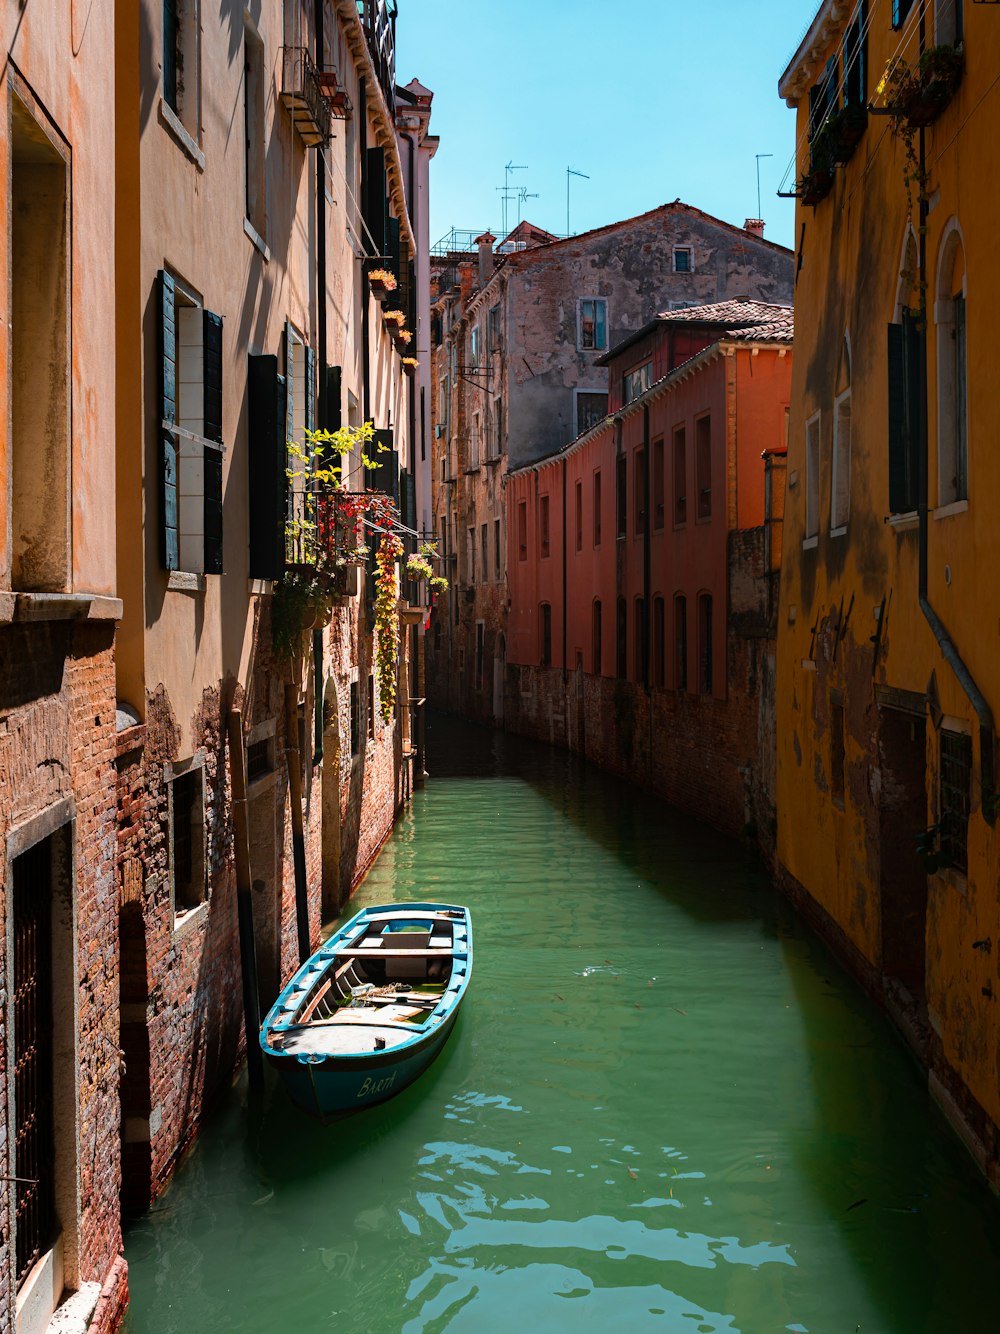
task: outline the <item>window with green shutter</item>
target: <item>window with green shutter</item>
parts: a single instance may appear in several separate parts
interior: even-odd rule
[[[203,308],[196,296],[168,271],[161,269],[157,281],[160,463],[159,489],[161,566],[165,569],[199,573],[223,573],[223,424],[222,317]]]
[[[249,489],[249,573],[252,578],[276,580],[284,573],[284,552],[287,480],[286,469],[286,378],[278,373],[278,358],[273,355],[250,355],[248,359],[248,398],[249,420],[248,443]]]
[[[916,510],[918,501],[919,425],[921,382],[923,370],[923,336],[914,315],[905,311],[902,322],[888,325],[888,402],[889,510],[891,514],[905,514]]]

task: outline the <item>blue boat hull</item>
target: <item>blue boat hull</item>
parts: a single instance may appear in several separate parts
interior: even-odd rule
[[[263,1053],[282,1078],[295,1105],[323,1122],[384,1102],[412,1084],[436,1058],[453,1030],[466,991],[472,967],[471,925],[467,909],[436,903],[413,903],[363,909],[328,940],[294,975],[277,999],[261,1029],[260,1040]],[[322,1026],[312,1032],[318,1034],[311,1050],[283,1050],[288,1033],[308,1031],[308,1020],[295,1022],[307,998],[321,989],[339,960],[358,948],[358,960],[378,960],[379,951],[362,952],[356,942],[389,914],[398,920],[411,914],[416,918],[445,913],[452,918],[451,974],[443,995],[421,1031],[408,1032],[396,1045],[362,1050],[323,1050]],[[374,1019],[371,1029],[387,1035]],[[341,1035],[345,1031],[334,1021]]]

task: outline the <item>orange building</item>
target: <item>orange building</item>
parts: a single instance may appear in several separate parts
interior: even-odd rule
[[[992,445],[999,417],[990,365],[1000,284],[995,229],[1000,190],[990,172],[999,107],[1000,25],[996,9],[958,0],[826,0],[782,78],[779,91],[797,114],[797,337],[788,458],[788,496],[778,640],[778,853],[789,885],[872,991],[881,997],[927,1068],[932,1092],[994,1180],[1000,1180],[1000,930],[994,709],[1000,690],[995,639],[1000,607],[989,573],[997,557],[997,529],[990,496],[1000,495],[1000,466]]]
[[[506,727],[562,742],[733,833],[752,825],[767,838],[773,822],[770,748],[758,741],[773,736],[773,613],[776,603],[774,531],[780,532],[784,437],[791,373],[792,309],[753,301],[730,301],[660,314],[600,359],[608,367],[611,413],[556,456],[512,472],[507,484],[508,658],[511,670],[504,709]]]

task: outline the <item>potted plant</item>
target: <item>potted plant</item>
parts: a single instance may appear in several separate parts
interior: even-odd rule
[[[383,321],[386,327],[394,337],[395,330],[403,327],[406,317],[404,311],[393,309],[383,310]]]
[[[393,332],[393,341],[396,349],[401,355],[405,354],[413,336],[412,332],[399,325]]]
[[[832,161],[838,165],[844,165],[851,157],[867,126],[868,116],[867,108],[861,101],[846,105],[832,116],[827,124],[828,140]]]
[[[404,373],[412,377],[418,368],[419,364],[418,358],[411,356],[401,356],[401,363]]]
[[[397,279],[390,270],[377,268],[369,271],[368,280],[372,292],[380,302],[384,302],[397,288]]]
[[[905,60],[898,60],[889,74],[886,87],[886,100],[888,108],[911,129],[925,128],[935,121],[951,100],[961,80],[964,69],[964,57],[960,47],[942,44],[925,51],[915,67],[910,67]]]
[[[808,206],[815,207],[829,191],[832,186],[834,173],[832,152],[828,127],[824,126],[814,137],[810,149],[810,169],[797,181],[796,192],[801,202]]]

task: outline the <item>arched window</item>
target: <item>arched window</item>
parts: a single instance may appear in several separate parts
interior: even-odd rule
[[[665,687],[665,642],[664,599],[660,596],[655,596],[652,605],[652,682],[655,687],[661,689]]]
[[[543,602],[540,606],[540,629],[541,633],[540,656],[540,665],[545,668],[552,665],[552,628],[551,605]]]
[[[627,603],[625,598],[621,596],[617,598],[616,613],[616,676],[620,679],[625,679],[627,672]]]
[[[894,322],[888,326],[887,355],[888,423],[888,490],[889,512],[896,515],[912,513],[917,507],[919,437],[915,399],[923,364],[920,327],[916,312],[909,308],[918,277],[918,250],[912,226],[908,225],[901,255]]]
[[[941,506],[968,499],[968,440],[965,258],[961,232],[956,220],[952,219],[946,228],[939,253],[934,311],[937,351],[938,500]]]
[[[674,688],[679,691],[687,691],[688,679],[688,658],[686,597],[682,594],[676,594],[674,600]]]
[[[636,597],[634,605],[634,678],[637,683],[643,683],[645,676],[645,606],[643,597]]]
[[[602,671],[602,606],[600,598],[593,601],[592,622],[592,671],[594,675],[600,675]]]
[[[834,406],[830,528],[832,536],[846,533],[850,510],[851,448],[851,363],[849,338],[845,335]]]

